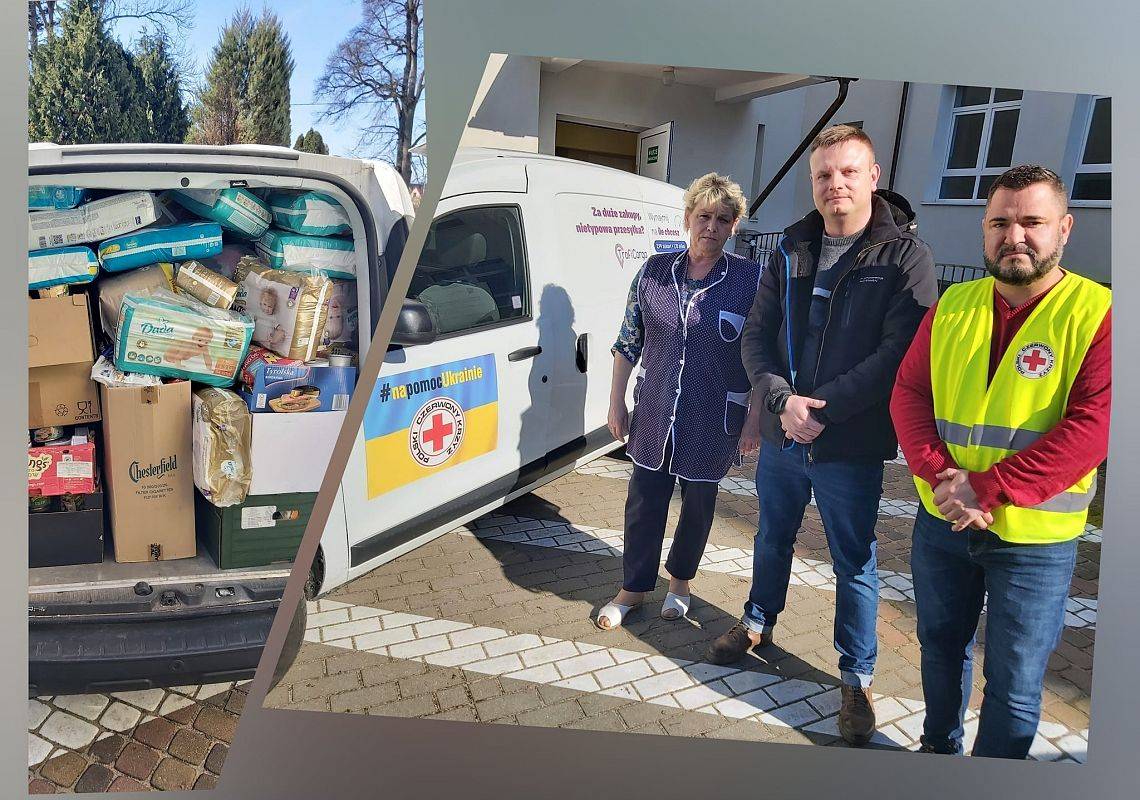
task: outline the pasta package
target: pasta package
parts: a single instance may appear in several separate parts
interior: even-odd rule
[[[175,286],[196,299],[214,308],[229,309],[233,304],[237,294],[238,285],[225,277],[208,269],[197,261],[188,261],[180,264],[175,279]]]
[[[272,218],[269,206],[260,198],[244,188],[228,188],[219,190],[174,189],[163,194],[171,200],[199,217],[216,222],[225,229],[247,239],[256,239],[268,229]]]
[[[242,282],[245,293],[245,313],[254,320],[254,340],[266,348],[285,357],[308,361],[315,358],[322,341],[328,313],[328,305],[332,290],[331,280],[321,275],[308,275],[269,268],[252,259]]]
[[[177,295],[167,289],[156,289],[143,293],[128,293],[122,301],[115,352],[115,366],[124,371],[188,379],[214,386],[228,386],[234,382],[251,340],[254,327],[252,321],[240,314],[213,308],[185,295]]]
[[[104,241],[99,245],[98,254],[103,268],[110,272],[118,272],[154,263],[195,259],[216,255],[222,251],[222,232],[219,224],[202,222],[149,228],[135,233],[117,237]]]
[[[43,289],[54,286],[88,283],[94,280],[98,273],[99,265],[98,259],[90,248],[81,245],[69,247],[51,248],[29,252],[29,290]]]
[[[356,256],[353,240],[344,238],[304,235],[270,228],[255,242],[258,253],[272,268],[308,273],[322,273],[334,278],[356,279]]]
[[[313,236],[325,236],[351,233],[351,224],[346,212],[339,202],[329,195],[314,191],[301,192],[284,190],[275,190],[268,194],[266,200],[272,214],[273,224],[280,228],[296,233]]]
[[[234,392],[219,388],[200,388],[192,396],[193,436],[193,467],[194,483],[206,500],[218,507],[228,507],[244,502],[248,494],[251,478],[251,416],[244,400]]]
[[[112,339],[117,337],[119,317],[123,299],[129,293],[145,293],[153,289],[173,289],[174,265],[168,262],[151,265],[124,273],[105,276],[98,281],[99,311],[102,328]]]

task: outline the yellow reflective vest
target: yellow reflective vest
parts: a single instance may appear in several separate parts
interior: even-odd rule
[[[1092,281],[1068,271],[1032,310],[1000,360],[992,381],[987,386],[993,324],[995,280],[991,277],[951,286],[938,301],[931,332],[930,363],[935,418],[940,437],[959,466],[971,472],[982,472],[1003,459],[1029,446],[1063,419],[1071,388],[1089,347],[1111,304],[1111,291]],[[1006,504],[992,511],[994,520],[989,529],[1005,541],[1020,543],[1049,543],[1069,540],[1083,534],[1088,509],[1096,490],[1095,468],[1066,490],[1030,508]],[[942,519],[933,500],[933,488],[917,475],[914,480],[925,510]]]

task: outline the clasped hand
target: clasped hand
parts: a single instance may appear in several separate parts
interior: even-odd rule
[[[957,532],[969,527],[979,530],[986,530],[993,521],[992,513],[980,510],[978,498],[968,478],[970,472],[955,468],[949,468],[935,475],[940,482],[934,489],[934,501],[940,513],[948,520],[952,522],[952,530]]]

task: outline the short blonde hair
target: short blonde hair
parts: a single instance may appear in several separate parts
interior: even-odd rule
[[[848,141],[857,141],[863,144],[870,150],[872,162],[876,159],[874,147],[871,139],[861,128],[846,124],[838,124],[825,129],[816,136],[810,145],[809,156],[820,149],[838,145]]]
[[[742,218],[746,214],[747,203],[741,187],[727,177],[714,173],[709,173],[695,179],[689,186],[684,195],[685,216],[687,217],[698,205],[722,205],[731,211],[734,221]]]

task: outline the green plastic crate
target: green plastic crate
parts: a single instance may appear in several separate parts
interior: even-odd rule
[[[242,504],[224,508],[215,507],[199,493],[195,492],[197,535],[221,569],[260,566],[280,562],[292,562],[303,537],[317,493],[297,493],[251,496]]]

